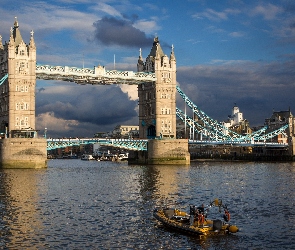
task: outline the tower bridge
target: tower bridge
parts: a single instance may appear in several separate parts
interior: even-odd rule
[[[0,39],[0,132],[3,138],[0,142],[0,162],[2,167],[31,168],[39,168],[46,167],[47,149],[68,145],[85,144],[87,140],[78,140],[74,139],[66,141],[38,137],[35,127],[35,95],[36,79],[69,81],[81,84],[133,84],[138,85],[139,109],[139,136],[143,140],[110,140],[94,138],[88,140],[88,143],[98,143],[128,148],[137,152],[137,163],[156,164],[190,164],[190,155],[188,149],[188,144],[196,144],[200,143],[207,144],[246,143],[255,144],[259,140],[267,139],[260,136],[263,130],[249,136],[242,136],[225,128],[208,116],[194,104],[187,97],[176,84],[176,60],[173,45],[169,58],[162,50],[158,38],[154,39],[153,45],[149,54],[144,62],[140,51],[137,67],[137,72],[129,71],[107,70],[102,66],[97,66],[92,69],[63,66],[40,65],[36,63],[36,46],[32,30],[28,46],[23,40],[16,19],[10,31],[9,41],[3,45],[1,35]],[[184,139],[176,139],[176,116],[180,117],[184,123],[198,133],[203,134],[210,138],[210,142]],[[185,102],[201,120],[202,124],[196,122],[176,107],[176,96],[177,90]],[[287,125],[271,135],[273,136],[283,132],[289,126]],[[288,129],[294,134],[294,127]]]

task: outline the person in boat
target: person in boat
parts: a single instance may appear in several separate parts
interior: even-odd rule
[[[230,218],[230,214],[228,210],[229,209],[224,209],[224,213],[223,218],[225,222],[229,222]]]
[[[203,213],[204,215],[205,211],[205,208],[203,203],[201,206],[197,207],[198,213]]]
[[[196,211],[196,209],[194,205],[190,205],[190,225],[192,226],[194,223],[194,219]]]
[[[208,209],[205,209],[205,207],[203,203],[201,206],[197,207],[196,211],[198,216],[198,214],[203,214],[206,219],[207,215]]]

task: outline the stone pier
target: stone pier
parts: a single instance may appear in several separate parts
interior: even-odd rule
[[[182,164],[190,164],[190,155],[188,151],[188,140],[186,139],[165,139],[161,140],[154,139],[156,140],[149,140],[148,145],[148,164],[167,164],[167,165],[171,164],[175,165]]]
[[[47,168],[47,140],[43,138],[6,138],[0,140],[0,167],[5,168]]]
[[[293,136],[292,136],[289,143],[289,152],[292,157],[292,160],[295,161],[295,137]]]
[[[190,155],[188,149],[188,139],[152,139],[148,141],[148,151],[135,151],[137,152],[131,151],[129,155],[130,157],[128,164],[136,164],[159,165],[190,165]]]

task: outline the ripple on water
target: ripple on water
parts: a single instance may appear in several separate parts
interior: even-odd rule
[[[289,240],[295,238],[294,186],[295,174],[293,163],[276,164],[272,163],[194,163],[190,166],[129,166],[124,163],[98,162],[94,161],[88,162],[77,160],[51,160],[46,170],[0,170],[0,248],[17,249],[33,248],[40,249],[115,249],[242,249],[287,249],[295,248],[295,243]],[[165,228],[152,217],[153,206],[160,204],[163,196],[178,206],[186,208],[188,204],[207,204],[215,198],[219,198],[228,204],[232,219],[241,229],[238,234],[213,238],[201,239],[187,235],[180,234]]]

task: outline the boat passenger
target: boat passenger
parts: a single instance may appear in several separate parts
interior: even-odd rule
[[[198,213],[204,213],[205,212],[205,208],[203,203],[201,206],[197,207]]]
[[[209,209],[207,208],[206,210],[204,204],[200,205],[202,206],[197,207],[196,212],[197,217],[200,213],[201,214],[205,217],[203,218],[207,218],[207,213]]]
[[[226,209],[225,208],[223,217],[225,222],[229,222],[230,218],[230,214],[228,210]]]
[[[191,205],[190,208],[190,225],[192,226],[194,223],[194,218],[196,210],[194,205]]]

